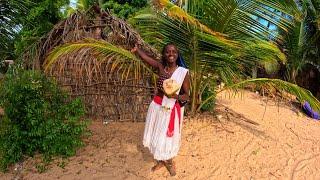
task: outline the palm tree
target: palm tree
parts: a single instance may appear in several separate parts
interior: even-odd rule
[[[265,41],[271,35],[278,38],[282,38],[279,35],[269,30],[257,21],[254,17],[259,15],[267,20],[271,17],[260,15],[256,9],[269,7],[268,4],[263,4],[252,1],[195,1],[189,0],[185,9],[180,8],[167,1],[161,1],[156,1],[157,8],[164,10],[165,14],[159,13],[158,15],[148,14],[143,14],[136,17],[142,36],[148,41],[148,37],[160,40],[158,47],[160,47],[166,42],[171,41],[175,42],[187,60],[191,73],[192,86],[191,91],[192,100],[191,109],[192,112],[198,111],[206,100],[201,98],[203,92],[208,86],[212,86],[217,76],[228,84],[233,83],[235,79],[241,79],[249,69],[257,64],[265,64],[268,62],[275,65],[279,61],[284,63],[286,59],[284,55],[274,43]],[[286,30],[290,22],[285,19],[280,19],[276,24],[280,27]],[[284,6],[282,4],[277,4],[279,8]],[[275,12],[273,16],[278,16]],[[148,42],[157,44],[157,42]],[[218,12],[217,8],[221,9]]]
[[[0,0],[0,25],[1,23],[0,30],[0,60],[2,60],[8,58],[12,58],[13,54],[13,40],[14,38],[17,34],[21,27],[19,26],[21,22],[21,18],[22,18],[26,17],[24,16],[27,12],[27,10],[25,6],[25,1],[19,0]]]
[[[296,4],[298,10],[294,12],[295,18],[293,20],[294,25],[286,36],[283,46],[286,52],[288,58],[287,71],[287,79],[291,82],[296,82],[296,78],[303,68],[308,64],[314,65],[320,71],[319,64],[320,66],[320,48],[319,44],[320,36],[320,28],[319,24],[320,10],[320,5],[319,1],[313,0],[308,1],[298,1]]]
[[[294,2],[292,1],[281,2],[268,0],[241,0],[228,1],[226,0],[212,0],[208,1],[200,0],[189,0],[185,2],[183,8],[175,5],[167,0],[154,0],[155,13],[140,14],[134,18],[135,25],[145,41],[159,49],[167,42],[174,42],[178,47],[181,53],[187,61],[190,71],[192,84],[191,91],[191,113],[197,113],[203,105],[209,101],[214,99],[214,95],[207,97],[207,99],[202,99],[202,94],[207,88],[214,89],[216,79],[221,79],[230,87],[237,87],[249,83],[257,83],[261,82],[272,86],[280,90],[284,90],[294,94],[301,100],[308,100],[314,108],[320,109],[320,103],[307,91],[292,84],[280,80],[260,79],[249,80],[240,82],[241,79],[245,79],[250,68],[257,64],[265,62],[285,62],[286,59],[275,43],[266,40],[271,36],[275,39],[283,40],[281,34],[270,31],[256,20],[256,15],[273,23],[284,31],[288,31],[288,28],[292,25],[290,21],[269,10],[269,8],[277,9],[285,13],[289,13],[285,7],[291,7]],[[118,50],[108,43],[102,42],[94,42],[83,44],[71,44],[55,50],[49,57],[46,62],[46,68],[50,70],[50,65],[55,63],[60,55],[70,53],[85,47],[96,52],[95,56],[110,60],[115,56],[119,59],[120,57],[124,58],[121,62],[129,61],[138,62],[138,60],[128,54],[131,52],[124,50]],[[126,66],[118,61],[111,61],[115,67],[133,67],[129,62]],[[128,49],[135,43],[128,40]],[[261,12],[267,12],[273,16]],[[271,17],[277,17],[277,20]]]

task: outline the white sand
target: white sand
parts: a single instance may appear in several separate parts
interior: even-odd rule
[[[278,106],[276,102],[269,100],[266,109],[264,98],[248,91],[241,94],[242,98],[238,97],[230,98],[221,94],[218,98],[217,114],[223,117],[219,120],[212,115],[203,115],[197,118],[187,119],[184,124],[182,138],[182,146],[179,154],[174,160],[177,166],[177,173],[176,177],[170,177],[165,168],[152,173],[150,169],[154,163],[152,158],[147,149],[142,147],[143,123],[111,123],[103,126],[100,120],[95,120],[90,127],[94,134],[87,141],[88,145],[80,150],[75,157],[66,160],[64,169],[56,165],[62,162],[60,158],[51,163],[49,170],[44,173],[39,174],[35,166],[37,160],[31,159],[26,161],[20,173],[15,173],[12,166],[10,173],[0,174],[0,179],[10,179],[17,177],[25,179],[129,179],[219,179],[320,179],[320,123],[304,116],[298,116],[293,108],[282,103]]]

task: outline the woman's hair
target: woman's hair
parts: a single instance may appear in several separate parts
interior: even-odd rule
[[[167,60],[165,59],[165,55],[164,55],[166,50],[168,46],[173,46],[177,49],[178,53],[178,56],[176,62],[178,66],[182,67],[187,68],[186,63],[185,63],[183,58],[182,57],[182,56],[179,51],[176,45],[175,44],[170,42],[171,43],[167,43],[163,48],[162,51],[162,55],[161,62],[163,66],[167,66]]]

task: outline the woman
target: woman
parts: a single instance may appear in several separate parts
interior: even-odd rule
[[[165,166],[172,177],[176,174],[175,167],[173,163],[172,158],[177,155],[180,147],[181,133],[183,114],[184,109],[183,106],[189,99],[190,77],[186,66],[175,45],[170,43],[163,48],[162,55],[162,62],[159,62],[150,57],[136,46],[132,50],[132,52],[137,53],[145,63],[156,69],[159,76],[157,83],[157,92],[149,107],[146,119],[146,123],[144,132],[143,145],[148,148],[153,155],[156,163],[152,170],[153,171],[157,170],[164,166]],[[180,89],[177,93],[170,95],[165,94],[163,87],[163,81],[167,79],[173,79],[180,85]]]

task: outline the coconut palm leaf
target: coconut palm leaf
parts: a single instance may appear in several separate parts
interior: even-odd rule
[[[256,78],[258,79],[251,79],[245,80],[230,86],[226,87],[217,93],[219,93],[223,91],[233,89],[231,90],[242,88],[247,85],[251,84],[256,85],[268,86],[268,88],[272,87],[280,92],[286,92],[296,96],[297,100],[301,103],[305,102],[305,101],[309,102],[312,108],[320,112],[320,102],[314,97],[310,91],[300,87],[298,85],[285,81],[278,79]],[[203,103],[199,106],[198,110],[206,103],[214,98],[214,96],[213,96],[211,97],[202,102]]]
[[[134,18],[139,23],[137,27],[140,31],[143,38],[147,40],[150,35],[149,31],[152,30],[152,39],[158,39],[153,43],[158,43],[157,47],[161,47],[168,42],[175,42],[175,43],[180,51],[186,59],[188,65],[191,69],[194,65],[198,66],[209,67],[207,63],[218,63],[222,60],[236,52],[237,48],[239,51],[240,45],[235,41],[229,40],[225,38],[220,38],[220,36],[214,36],[211,34],[206,33],[186,22],[182,22],[178,19],[175,19],[168,16],[162,14],[158,14],[158,16],[144,15],[140,15]],[[214,53],[214,58],[207,59],[206,53]],[[191,58],[198,61],[192,62]]]
[[[187,57],[193,52],[192,43],[195,40],[201,50],[198,52],[207,51],[211,51],[222,50],[227,51],[241,47],[237,43],[237,42],[209,34],[203,32],[195,26],[191,26],[188,22],[184,22],[174,18],[161,14],[156,15],[148,14],[142,14],[135,17],[134,18],[136,26],[140,33],[143,39],[149,40],[158,47],[161,47],[168,42],[175,42],[179,49],[181,53]]]
[[[296,22],[296,26],[290,30],[289,34],[286,37],[286,39],[284,47],[286,51],[289,61],[287,65],[288,73],[287,72],[287,77],[290,82],[295,82],[295,79],[299,72],[302,68],[304,64],[303,56],[303,52],[306,47],[306,39],[304,27],[304,22]]]
[[[306,0],[302,1],[297,1],[296,5],[300,12],[298,13],[302,14],[300,18],[294,19],[294,27],[291,28],[288,34],[285,34],[285,41],[283,45],[289,60],[287,64],[287,73],[286,75],[289,82],[295,82],[298,75],[303,69],[306,64],[311,64],[316,67],[319,62],[320,57],[319,53],[320,45],[319,43],[320,31],[319,25],[317,19],[320,13],[320,5],[319,1]]]
[[[239,39],[241,42],[236,43],[235,41],[226,40],[223,42],[231,47],[235,45],[237,45],[239,47],[241,46],[239,44],[246,44],[244,46],[241,47],[244,47],[246,52],[242,54],[245,54],[245,56],[242,57],[242,63],[245,63],[245,64],[256,64],[255,61],[262,61],[259,63],[262,64],[264,67],[268,67],[268,71],[275,71],[280,66],[278,65],[278,61],[282,63],[285,63],[286,60],[285,56],[279,49],[275,44],[266,41],[260,41],[252,39],[250,40]],[[168,10],[167,11],[170,12],[170,9],[179,9],[180,11],[185,13],[175,14],[175,15],[168,13],[169,16],[180,20],[180,19],[187,19],[183,17],[186,17],[187,16],[193,18],[181,9],[178,7],[167,1],[159,1],[159,3],[162,3],[162,8],[167,8]],[[176,26],[169,29],[169,31],[175,32],[174,33],[166,33],[166,34],[170,34],[169,38],[171,39],[172,37],[177,37],[177,38],[173,38],[174,40],[177,40],[173,42],[179,42],[178,44],[180,44],[180,42],[189,38],[180,35],[179,33],[176,33],[177,30],[174,29],[179,29],[179,30],[183,28],[181,27],[182,26],[181,23],[176,25]],[[201,42],[205,43],[205,45],[201,47],[201,49],[205,48],[207,46],[207,39],[210,39],[212,43],[210,44],[216,47],[220,47],[214,45],[218,43],[214,39],[217,39],[217,36],[211,36],[211,37],[214,37],[214,39],[210,38],[210,35],[201,35],[199,46],[201,46]],[[198,10],[199,8],[198,6],[202,4],[205,4],[205,2],[200,0],[200,1],[197,1],[196,2],[191,0],[191,1],[188,1],[189,4],[188,6],[190,9],[191,7],[196,6]],[[168,29],[168,28],[165,28],[171,25],[169,23],[163,23],[165,25],[157,30],[153,32],[161,32],[162,29]],[[217,53],[218,55],[217,51],[213,49],[208,50],[209,52],[205,52],[206,55],[213,55],[213,53]],[[277,5],[278,10],[280,8],[280,5],[279,4],[273,4],[273,6],[276,6]],[[234,57],[235,56],[229,53],[229,56]],[[189,20],[183,21],[188,24]],[[188,34],[184,30],[183,35],[185,34]],[[221,4],[216,4],[217,6],[220,7]],[[220,1],[215,3],[223,3]],[[216,59],[217,58],[217,55],[214,55]],[[198,26],[196,24],[193,24],[194,26]],[[208,1],[214,3],[214,1]],[[225,6],[221,6],[221,8]],[[192,26],[190,24],[188,26]],[[203,59],[207,59],[207,58],[203,58]],[[161,35],[158,36],[161,37]],[[190,42],[187,43],[190,44]],[[225,56],[224,59],[226,59]],[[230,58],[227,58],[227,59],[230,59]],[[250,56],[251,53],[252,55]]]
[[[187,59],[187,65],[196,64],[189,61],[188,60],[196,58],[191,58],[191,53],[195,53],[197,56],[197,64],[208,71],[215,71],[221,67],[229,68],[235,72],[239,72],[239,68],[245,66],[249,67],[259,63],[266,65],[272,64],[274,67],[278,67],[278,62],[285,63],[286,59],[285,55],[281,52],[277,46],[273,43],[260,40],[255,40],[253,39],[239,42],[226,39],[222,39],[216,36],[199,31],[190,25],[185,24],[178,20],[160,14],[159,16],[151,15],[140,15],[134,18],[139,22],[144,22],[138,25],[141,33],[144,38],[149,38],[151,34],[153,40],[157,39],[158,42],[164,41],[165,42],[171,41],[176,43],[182,53]],[[191,49],[192,40],[196,40],[197,47]],[[235,73],[230,73],[230,77],[234,78]],[[229,72],[221,69],[221,73]]]
[[[210,72],[213,76],[215,73],[215,69],[210,67],[208,64],[213,64],[216,62],[224,62],[224,59],[228,56],[232,56],[233,53],[239,51],[233,50],[238,48],[238,44],[231,40],[229,40],[222,36],[218,35],[213,35],[204,31],[198,25],[190,23],[189,21],[184,21],[176,17],[172,17],[162,13],[158,13],[156,16],[146,15],[140,15],[134,18],[137,23],[136,27],[140,30],[142,38],[148,40],[148,35],[150,39],[150,33],[142,30],[152,30],[153,40],[153,44],[154,42],[158,48],[169,42],[174,42],[185,59],[190,70],[191,78],[191,94],[193,100],[192,108],[194,108],[198,102],[196,98],[202,90],[201,87],[204,87],[202,83],[204,80],[204,75],[208,75]],[[236,76],[241,71],[237,70],[238,64],[233,64],[229,63],[226,67],[234,66],[228,71],[223,71],[228,78]],[[206,54],[208,52],[215,54],[209,58]]]
[[[179,20],[198,28],[204,31],[205,32],[217,36],[215,35],[223,36],[223,35],[217,32],[216,32],[209,28],[204,24],[203,24],[195,18],[193,17],[185,11],[180,7],[174,4],[168,0],[156,0],[152,2],[159,8],[164,10],[166,14],[167,15],[173,18],[179,19]]]
[[[316,0],[310,0],[306,2],[309,2],[309,6],[313,7],[311,9],[313,10],[314,14],[318,14],[320,10],[320,1]]]
[[[203,13],[207,14],[210,13],[210,16],[205,16],[203,20],[208,22],[207,24],[214,30],[223,33],[227,34],[232,37],[237,39],[245,37],[252,37],[260,39],[268,39],[271,37],[279,39],[283,38],[275,31],[271,30],[265,25],[261,24],[261,19],[262,19],[269,23],[273,24],[280,29],[287,32],[291,24],[292,25],[291,21],[286,18],[283,14],[287,15],[285,10],[284,12],[285,7],[277,1],[251,0],[232,0],[234,1],[224,0],[220,1],[214,0],[209,1],[204,1],[204,6]]]
[[[278,65],[278,62],[285,62],[285,57],[284,55],[275,44],[266,41],[251,39],[242,39],[242,41],[235,41],[219,35],[214,35],[202,30],[197,24],[191,23],[183,18],[182,19],[176,15],[172,15],[160,12],[156,15],[146,14],[139,15],[135,17],[136,26],[140,31],[143,38],[147,40],[151,39],[153,44],[156,44],[157,47],[161,47],[168,42],[174,42],[184,57],[190,70],[191,76],[191,90],[192,102],[197,101],[193,98],[199,97],[203,89],[207,87],[205,84],[213,85],[215,84],[210,82],[206,83],[210,76],[213,81],[218,77],[228,84],[233,84],[234,81],[244,78],[252,66],[263,62],[266,64]],[[174,4],[170,4],[169,8],[173,8]],[[180,8],[176,6],[175,8]]]
[[[142,63],[140,59],[139,59],[129,51],[117,46],[111,44],[105,41],[94,40],[92,39],[87,39],[82,42],[63,45],[54,49],[46,59],[44,65],[44,70],[48,73],[52,69],[57,66],[62,66],[57,68],[64,69],[62,68],[71,55],[73,62],[78,62],[74,64],[81,64],[81,68],[91,69],[97,72],[101,72],[100,69],[103,64],[109,69],[111,74],[116,73],[120,76],[121,81],[127,79],[132,72],[134,79],[138,81],[141,77],[141,74],[149,73],[153,74],[153,71],[148,67]],[[77,71],[82,72],[79,68]],[[87,56],[88,52],[91,55]],[[93,67],[87,67],[91,65]]]
[[[183,14],[182,9],[166,0],[154,0],[154,3],[162,8],[166,8],[169,16],[177,17],[183,20],[186,19],[198,19],[197,23],[202,23],[202,25],[214,32],[218,32],[229,35],[234,38],[252,37],[262,39],[269,39],[270,37],[281,38],[277,32],[271,30],[260,22],[258,19],[263,19],[268,22],[273,24],[284,31],[288,31],[288,29],[293,23],[288,19],[289,13],[293,11],[292,8],[296,7],[293,0],[291,0],[284,2],[279,2],[276,0],[223,0],[211,0],[207,1],[203,0],[188,0],[188,5]],[[189,20],[190,23],[195,21]]]
[[[244,56],[240,58],[242,58],[247,60],[245,62],[250,65],[251,63],[252,67],[257,65],[264,69],[268,74],[277,73],[280,68],[280,64],[284,65],[287,61],[286,55],[280,50],[278,46],[273,43],[269,41],[268,42],[261,40],[253,40],[251,41],[247,41],[243,42],[244,46],[243,52]]]
[[[24,16],[27,12],[26,4],[25,1],[21,0],[0,0],[0,25],[1,23],[0,30],[0,58],[1,60],[5,58],[7,57],[5,56],[13,56],[7,53],[9,52],[13,52],[11,48],[13,48],[13,39],[20,29],[22,27],[20,26],[21,20],[26,16]]]

